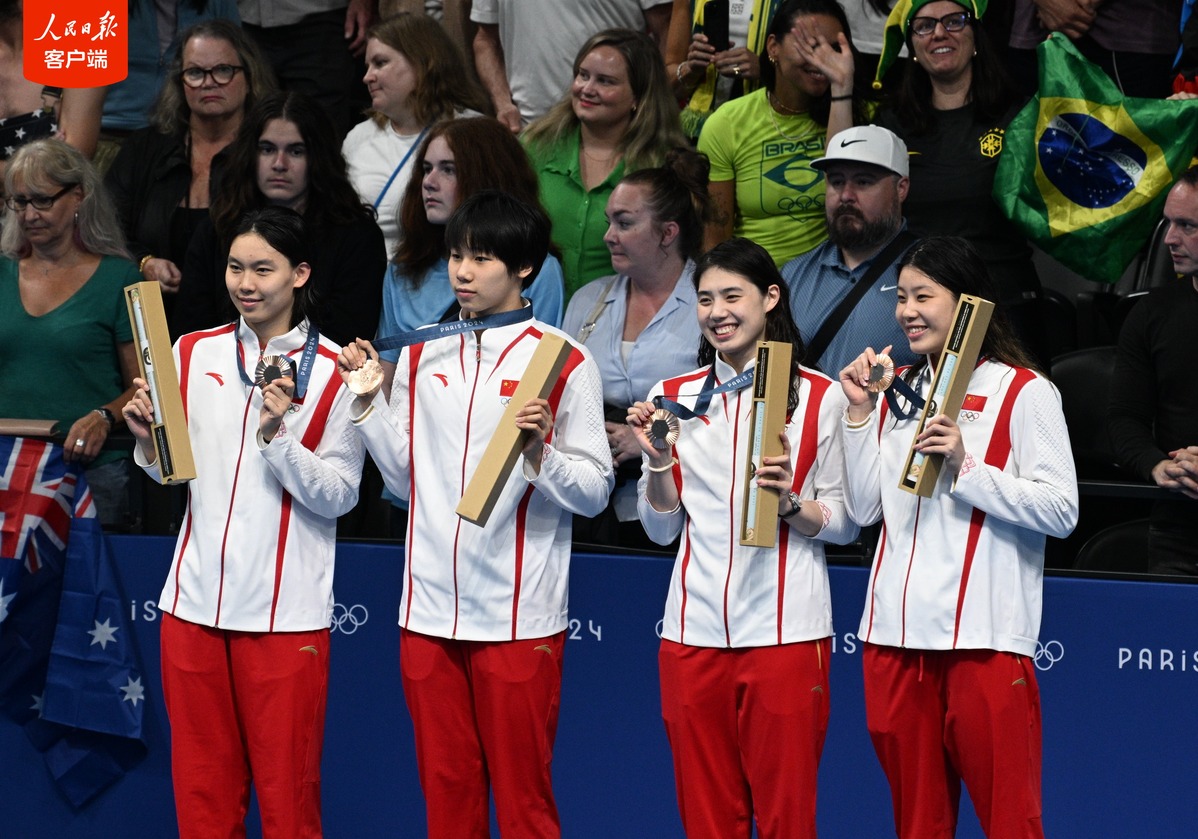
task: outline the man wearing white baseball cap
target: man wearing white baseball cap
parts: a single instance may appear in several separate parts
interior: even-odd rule
[[[879,350],[892,344],[891,355],[900,366],[915,360],[894,316],[899,259],[916,239],[907,231],[901,208],[908,191],[908,154],[904,142],[893,132],[875,125],[855,126],[833,136],[827,143],[825,155],[810,165],[825,172],[828,241],[787,263],[781,271],[790,288],[792,312],[807,349],[806,360],[833,374],[859,354],[867,344]]]

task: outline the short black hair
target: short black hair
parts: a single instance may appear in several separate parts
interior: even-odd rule
[[[482,190],[467,198],[454,213],[445,228],[445,244],[447,251],[466,249],[478,254],[486,254],[502,261],[512,276],[528,266],[532,271],[523,280],[523,288],[527,288],[537,276],[548,254],[550,242],[550,221],[542,209],[505,193],[494,190]]]

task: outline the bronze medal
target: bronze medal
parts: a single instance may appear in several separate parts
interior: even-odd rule
[[[654,447],[660,450],[667,450],[677,442],[680,436],[680,422],[677,416],[668,410],[658,408],[644,425],[643,430]]]
[[[255,369],[254,384],[262,389],[277,379],[285,377],[294,379],[295,373],[295,365],[288,357],[281,355],[264,355],[259,361]]]
[[[866,389],[874,393],[880,393],[888,389],[894,381],[895,371],[895,364],[889,356],[884,354],[877,354],[875,363],[871,365],[869,377]]]
[[[347,377],[346,386],[351,392],[359,396],[368,394],[375,390],[382,382],[384,377],[383,369],[378,361],[369,358],[362,366],[350,372]]]

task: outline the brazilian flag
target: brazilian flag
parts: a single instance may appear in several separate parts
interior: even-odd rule
[[[1150,235],[1159,218],[1168,189],[1187,167],[1198,144],[1198,101],[1169,101],[1125,97],[1103,71],[1083,58],[1064,35],[1055,33],[1038,47],[1040,80],[1039,92],[1008,126],[994,181],[994,198],[1004,213],[1046,252],[1087,279],[1115,283]]]

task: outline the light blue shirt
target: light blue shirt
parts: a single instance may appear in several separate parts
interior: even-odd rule
[[[394,263],[389,263],[383,285],[383,306],[377,336],[385,337],[439,322],[455,299],[449,279],[448,260],[444,258],[427,271],[423,282],[419,288],[413,288]],[[534,317],[553,326],[561,325],[564,300],[564,286],[561,266],[558,260],[550,254],[545,260],[536,278],[523,294],[532,304]],[[400,350],[393,350],[380,353],[382,360],[397,363]]]
[[[605,304],[585,341],[601,372],[605,404],[621,407],[646,399],[651,388],[659,381],[690,371],[697,366],[697,353],[701,337],[697,316],[697,298],[693,283],[694,262],[688,260],[671,294],[637,338],[625,362],[622,347],[630,279],[625,275],[618,275],[613,284],[610,276],[597,279],[580,288],[571,298],[562,325],[563,331],[580,341],[585,340],[579,334],[606,288],[611,285],[605,296]]]
[[[818,368],[835,379],[841,369],[854,359],[868,346],[878,351],[892,344],[891,356],[897,366],[910,365],[916,360],[903,330],[896,320],[898,261],[897,257],[858,302],[832,339],[819,359],[807,358],[804,363]],[[873,259],[867,260],[851,270],[844,263],[838,246],[826,241],[819,246],[787,263],[781,272],[789,287],[792,313],[804,343],[811,341],[823,323],[871,266]]]

